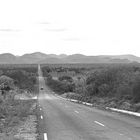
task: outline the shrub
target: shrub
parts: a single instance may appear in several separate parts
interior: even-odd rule
[[[107,96],[107,94],[108,94],[110,89],[108,84],[103,84],[98,87],[98,91],[100,96]]]
[[[95,83],[91,83],[93,84],[87,85],[86,89],[87,91],[87,95],[89,96],[93,96],[98,94],[98,89]]]
[[[121,98],[122,98],[127,96],[127,98],[129,94],[129,97],[132,97],[133,91],[132,86],[130,86],[127,84],[121,84],[119,85],[118,86],[116,90],[116,97]]]
[[[59,93],[60,94],[62,94],[66,92],[73,92],[75,87],[74,83],[65,82],[57,80],[51,79],[53,78],[48,78],[46,82],[49,87],[53,90]]]
[[[73,82],[73,81],[72,77],[68,76],[61,76],[60,78],[59,76],[59,81],[60,81]]]
[[[134,84],[133,89],[133,102],[140,102],[140,77],[139,77],[135,80]]]

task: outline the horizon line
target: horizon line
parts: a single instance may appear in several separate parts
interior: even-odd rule
[[[28,53],[24,52],[26,53],[20,55],[8,52],[6,52],[0,53],[0,55],[5,54],[10,54],[18,57],[19,55],[19,57],[25,55],[26,54],[30,54],[41,53],[47,55],[58,55],[56,56],[63,55],[68,55],[66,56],[73,55],[77,55],[91,56],[114,56],[125,55],[129,55],[133,56],[140,57],[140,56],[133,54],[128,53],[124,54],[100,54],[96,55],[92,54],[94,55],[89,54],[89,55],[88,54],[78,53],[66,54],[68,53],[58,53],[60,54],[52,53],[45,53],[40,51],[37,51],[33,52],[28,52],[30,53],[26,52]]]

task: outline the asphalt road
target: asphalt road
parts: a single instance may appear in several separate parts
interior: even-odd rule
[[[43,133],[47,134],[46,139],[51,140],[140,140],[140,119],[138,118],[120,114],[108,111],[100,110],[93,107],[89,107],[79,104],[64,100],[53,94],[53,92],[47,87],[46,87],[44,79],[41,74],[41,72],[39,69],[39,85],[40,91],[38,99],[40,105],[42,116],[43,125],[44,128],[42,133]],[[40,89],[43,87],[43,90]]]

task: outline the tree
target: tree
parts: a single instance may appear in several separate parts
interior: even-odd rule
[[[73,80],[71,76],[65,76],[67,75],[63,76],[62,76],[58,78],[61,82],[62,81],[73,82]]]
[[[135,81],[133,87],[133,102],[139,102],[140,100],[140,77],[138,77]]]

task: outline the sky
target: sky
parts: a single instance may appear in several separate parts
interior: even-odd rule
[[[140,0],[1,0],[0,3],[0,53],[12,53],[16,55],[21,55],[25,53],[40,52],[51,54],[72,54],[79,53],[87,55],[107,55],[128,54],[132,54],[140,56]]]

